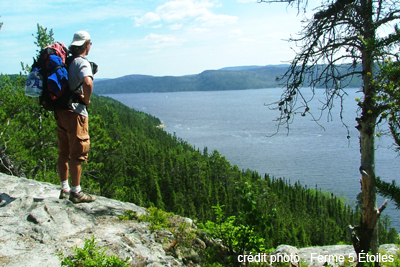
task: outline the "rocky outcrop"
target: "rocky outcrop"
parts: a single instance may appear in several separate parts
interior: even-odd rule
[[[207,247],[219,244],[219,242],[192,234],[197,230],[191,219],[173,215],[172,227],[167,230],[161,228],[156,230],[152,229],[150,223],[130,218],[122,220],[121,216],[129,217],[125,211],[130,211],[130,215],[139,216],[147,213],[146,209],[133,204],[100,197],[93,203],[74,204],[68,200],[58,200],[60,186],[23,178],[5,175],[0,173],[0,266],[15,267],[25,266],[34,267],[52,267],[62,265],[57,253],[61,252],[66,256],[74,254],[73,248],[77,247],[82,248],[86,239],[95,238],[98,246],[108,248],[107,253],[117,255],[122,259],[129,257],[131,266],[147,266],[151,267],[164,266],[201,266],[200,257],[198,253]],[[271,257],[275,256],[276,262],[280,263],[289,261],[295,266],[299,266],[295,259],[299,258],[309,266],[321,266],[325,264],[326,255],[341,255],[348,256],[355,252],[351,246],[334,246],[303,248],[299,249],[291,246],[281,245],[267,257],[266,262],[271,263]],[[382,245],[381,252],[396,254],[398,250],[397,245]],[[251,259],[243,256],[239,260]],[[335,265],[334,262],[328,261],[329,264]],[[174,227],[180,231],[173,231]],[[321,261],[318,257],[325,257]],[[190,241],[186,236],[191,236]]]
[[[15,267],[26,266],[51,267],[60,266],[60,260],[56,254],[61,251],[66,255],[70,255],[75,246],[82,248],[86,239],[90,239],[94,236],[97,241],[97,246],[108,247],[107,253],[118,255],[122,260],[129,256],[132,266],[184,266],[184,256],[176,257],[167,254],[165,242],[172,239],[171,233],[157,234],[149,230],[149,223],[132,220],[121,220],[117,217],[123,215],[126,210],[134,211],[139,215],[144,214],[146,210],[131,203],[126,203],[98,196],[96,201],[92,203],[73,204],[68,200],[58,200],[60,187],[52,184],[0,174],[0,266]]]

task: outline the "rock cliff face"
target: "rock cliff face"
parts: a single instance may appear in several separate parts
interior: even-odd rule
[[[127,210],[134,211],[138,215],[146,214],[146,210],[133,204],[100,197],[93,203],[74,204],[68,200],[58,200],[60,186],[22,178],[5,175],[0,173],[0,266],[15,267],[26,266],[33,267],[60,266],[61,262],[57,255],[59,251],[66,255],[74,254],[72,249],[76,247],[82,248],[86,239],[95,238],[99,247],[108,247],[107,252],[119,256],[122,260],[129,256],[131,266],[201,266],[199,257],[196,252],[213,243],[206,240],[194,239],[190,247],[182,247],[171,249],[176,242],[173,234],[165,230],[151,231],[149,223],[136,220],[122,220],[118,218]],[[289,246],[282,245],[269,255],[267,262],[271,263],[271,255],[288,255],[284,258],[274,257],[280,262],[288,260],[290,256],[294,257],[297,255],[310,266],[321,266],[326,262],[317,260],[317,256],[332,255],[349,255],[354,252],[351,246],[336,246],[305,248],[299,249]],[[176,216],[177,223],[184,222],[192,229],[197,228],[190,219]],[[395,254],[398,250],[397,245],[384,245],[383,250]],[[250,259],[242,257],[237,260]],[[291,263],[296,265],[295,261]]]

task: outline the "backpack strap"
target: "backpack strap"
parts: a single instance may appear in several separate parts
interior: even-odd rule
[[[72,90],[73,89],[69,89],[73,92],[74,92],[78,90],[83,84],[83,82],[80,82],[76,88]]]
[[[75,96],[75,92],[83,85],[83,81],[79,83],[76,88],[72,89],[73,88],[68,89],[72,92],[71,101],[72,99],[72,103],[79,103],[84,104],[80,98],[79,96],[78,98],[76,94]],[[84,59],[86,59],[85,58],[81,56],[76,56],[72,55],[66,58],[66,63],[69,69],[70,64],[77,58],[80,57]]]

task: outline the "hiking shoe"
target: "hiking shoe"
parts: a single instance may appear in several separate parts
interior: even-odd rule
[[[84,193],[81,191],[80,193],[76,193],[72,192],[70,193],[69,200],[74,203],[82,203],[86,202],[86,203],[95,201],[96,197],[89,194]]]
[[[69,197],[70,193],[70,191],[66,191],[62,189],[61,188],[60,196],[59,194],[59,199],[67,199]]]

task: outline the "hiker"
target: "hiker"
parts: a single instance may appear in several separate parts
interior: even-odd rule
[[[69,64],[68,71],[68,79],[70,88],[78,88],[73,95],[71,104],[69,109],[61,110],[56,110],[56,120],[58,128],[58,144],[59,156],[57,164],[62,188],[59,197],[60,199],[67,198],[74,203],[89,202],[95,201],[96,197],[82,192],[80,185],[81,174],[82,168],[81,163],[87,160],[90,144],[88,128],[88,112],[87,107],[90,103],[90,98],[93,88],[93,73],[89,61],[85,58],[89,53],[92,44],[90,36],[86,31],[79,31],[74,34],[73,39],[69,49],[73,56],[73,61]],[[71,179],[71,188],[68,183],[68,173],[70,173]]]

